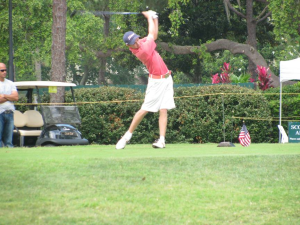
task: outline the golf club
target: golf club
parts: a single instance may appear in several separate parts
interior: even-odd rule
[[[95,16],[108,15],[113,15],[117,14],[122,15],[132,15],[143,14],[140,12],[120,12],[104,11],[86,11],[80,10],[76,10],[72,12],[70,16],[71,17],[75,16],[77,14],[83,14],[87,12],[94,14]]]

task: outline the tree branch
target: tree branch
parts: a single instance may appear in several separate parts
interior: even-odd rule
[[[264,4],[269,4],[269,1],[267,0],[256,0],[257,2],[266,3]]]
[[[207,52],[212,52],[220,50],[229,50],[233,54],[244,54],[256,65],[267,67],[269,66],[261,54],[254,48],[250,45],[246,44],[243,44],[225,39],[220,39],[213,42],[207,44],[203,44],[207,47]],[[201,48],[201,46],[188,46],[170,45],[165,42],[157,42],[157,46],[166,51],[177,55],[194,54],[201,54],[197,50]],[[103,51],[99,51],[95,52],[96,56],[100,58],[103,57],[110,57],[114,51],[115,52],[125,51],[127,49],[121,48],[111,50]],[[272,78],[272,84],[274,87],[278,87],[280,83],[279,82],[279,77],[274,74],[271,70],[269,70]]]
[[[238,11],[233,7],[229,1],[230,0],[224,0],[228,6],[229,9],[239,16],[246,19],[246,15],[245,15],[242,13]]]
[[[267,17],[271,15],[271,12],[269,12],[264,16],[263,16],[268,8],[268,5],[266,6],[265,7],[257,18],[256,17],[257,23],[258,23],[262,21],[267,18]]]
[[[207,49],[207,52],[213,52],[219,50],[228,50],[233,54],[243,54],[247,56],[257,67],[257,65],[267,67],[269,66],[263,57],[256,49],[251,46],[247,44],[242,44],[232,41],[225,39],[220,39],[205,45]],[[159,42],[156,44],[166,51],[175,54],[198,54],[196,50],[196,52],[193,50],[200,49],[200,46],[175,46],[177,45],[169,46],[167,43],[163,42]],[[280,83],[279,82],[279,78],[270,70],[269,69],[272,79],[272,84],[274,87],[278,87]]]
[[[266,15],[258,20],[257,23],[259,23],[264,20],[271,15],[271,12],[268,12]]]
[[[173,45],[169,46],[169,44],[164,42],[157,42],[157,45],[161,47],[164,50],[168,52],[170,52],[177,55],[194,54],[196,54],[194,50],[198,49],[201,47],[199,46],[183,46]]]

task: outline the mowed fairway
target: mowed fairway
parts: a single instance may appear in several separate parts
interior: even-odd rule
[[[114,146],[91,145],[87,146],[78,146],[0,149],[0,224],[7,225],[60,224],[64,225],[83,224],[91,225],[108,224],[154,224],[271,224],[300,224],[300,144],[252,144],[248,147],[243,147],[239,144],[235,144],[236,147],[217,147],[217,144],[168,144],[166,149],[154,149],[149,145],[129,145],[123,150],[115,150]]]

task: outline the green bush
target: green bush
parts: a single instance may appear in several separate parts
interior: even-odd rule
[[[84,137],[88,139],[90,143],[109,144],[116,143],[119,138],[125,133],[129,126],[135,112],[139,109],[143,99],[143,94],[133,89],[110,87],[101,87],[97,88],[86,88],[76,89],[75,94],[76,101],[77,101],[82,123],[80,130]],[[71,102],[72,100],[70,92],[66,92],[66,102]],[[130,101],[132,100],[140,100],[138,101]],[[140,126],[143,127],[143,122]],[[85,104],[80,104],[82,102]]]
[[[270,120],[246,120],[246,124],[251,136],[252,142],[256,143],[267,142],[273,142],[273,137],[271,136],[273,129],[271,122],[271,114],[266,97],[259,92],[250,89],[232,85],[210,85],[212,86],[190,87],[181,87],[175,89],[175,97],[176,109],[170,110],[168,116],[168,127],[166,137],[167,143],[206,143],[211,142],[218,143],[224,141],[223,130],[225,127],[225,141],[238,142],[238,137],[242,124],[243,118],[247,117],[254,118],[262,118]],[[88,139],[90,143],[105,144],[115,144],[120,137],[126,132],[136,111],[140,110],[145,94],[130,88],[106,87],[88,88],[76,89],[75,94],[79,109],[82,121],[80,129],[84,137]],[[158,120],[158,113],[148,113],[134,133],[131,143],[152,143],[155,139],[159,137]],[[70,92],[66,92],[66,101],[70,103],[71,99]],[[224,99],[224,106],[225,122],[223,127],[223,108],[222,99]],[[231,117],[240,117],[238,119]]]
[[[294,84],[293,85],[283,86],[282,91],[282,125],[287,132],[288,129],[288,121],[291,121],[300,120],[300,106],[299,108],[300,102],[300,82]],[[280,91],[280,90],[279,86],[278,88],[274,88],[268,89],[264,92],[265,96],[269,103],[269,107],[271,111],[271,114],[273,118],[279,118]],[[279,132],[276,125],[280,124],[278,119],[274,119],[271,126],[276,127],[276,129],[274,129],[272,134],[275,138],[274,142],[278,142]]]
[[[265,97],[264,97],[253,90],[233,85],[215,85],[211,86],[181,89],[176,89],[176,96],[182,96],[201,95],[197,98],[180,98],[176,100],[177,110],[173,112],[180,121],[180,133],[193,142],[196,143],[219,142],[224,141],[223,132],[225,126],[225,141],[238,142],[238,136],[245,117],[251,118],[270,117],[270,112]],[[253,142],[271,142],[272,140],[270,133],[272,129],[269,121],[245,120],[246,124],[251,136]],[[224,113],[225,117],[224,128],[223,125],[223,110],[222,97],[224,100]],[[238,117],[241,119],[231,118],[233,117]]]
[[[263,92],[227,84],[229,85],[219,85],[188,87],[181,87],[175,88],[175,97],[176,109],[170,110],[168,115],[167,143],[203,143],[212,142],[216,143],[224,141],[223,130],[225,127],[225,141],[238,142],[238,137],[244,118],[252,139],[253,143],[269,142],[278,143],[278,119],[273,119],[279,117],[279,88],[275,88],[269,89]],[[87,138],[91,143],[106,144],[115,144],[120,137],[126,132],[136,111],[140,110],[144,97],[144,93],[130,88],[108,87],[101,87],[97,88],[84,88],[76,89],[75,94],[83,124],[79,128],[85,138]],[[300,102],[300,82],[295,84],[283,87],[282,114],[282,126],[288,131],[288,121],[300,120],[300,110],[299,106]],[[159,136],[158,121],[158,113],[149,113],[144,119],[136,130],[130,143],[150,143]],[[17,104],[26,104],[26,98],[22,96],[16,105],[16,109],[23,111],[29,110],[29,106]],[[72,102],[71,91],[66,91],[66,102]],[[225,123],[223,127],[223,114],[222,97],[224,100],[224,107]],[[43,98],[43,102],[49,102],[49,96],[47,93]]]
[[[30,110],[30,106],[26,105],[27,103],[27,98],[24,96],[19,96],[19,100],[16,102],[15,103],[15,109],[20,111],[22,112],[26,112],[24,111]]]

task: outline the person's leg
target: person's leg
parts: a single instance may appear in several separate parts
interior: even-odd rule
[[[134,131],[137,127],[148,112],[149,111],[147,111],[140,109],[135,115],[132,121],[128,131],[131,133],[135,132]]]
[[[132,136],[132,134],[137,127],[140,123],[144,117],[148,112],[148,111],[140,109],[135,115],[128,130],[121,139],[120,139],[116,145],[116,149],[121,149],[125,148],[126,144],[128,143]]]
[[[9,114],[4,114],[4,121],[5,121],[3,129],[3,142],[4,146],[11,147],[13,147],[12,138],[13,140],[13,132],[14,126],[13,113],[7,113]]]
[[[165,148],[165,138],[167,126],[167,109],[160,109],[159,122],[160,138],[153,143],[152,146],[155,148]]]
[[[3,147],[2,138],[3,134],[4,120],[4,116],[3,118],[4,113],[0,114],[0,147]]]
[[[161,109],[160,112],[159,118],[159,122],[160,136],[161,136],[165,137],[166,133],[167,125],[167,109]]]

